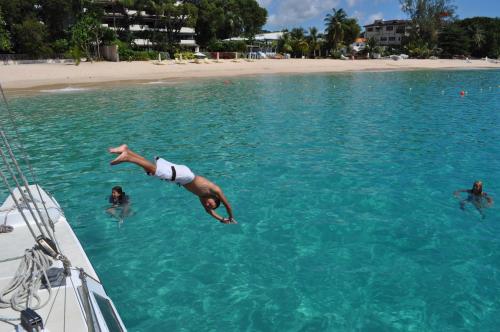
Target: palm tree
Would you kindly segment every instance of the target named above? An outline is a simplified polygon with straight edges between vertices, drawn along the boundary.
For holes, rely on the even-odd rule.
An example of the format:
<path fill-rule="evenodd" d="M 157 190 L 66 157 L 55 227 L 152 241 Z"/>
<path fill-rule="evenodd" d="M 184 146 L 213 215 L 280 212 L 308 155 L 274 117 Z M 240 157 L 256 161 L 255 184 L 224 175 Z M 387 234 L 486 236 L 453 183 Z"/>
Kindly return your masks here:
<path fill-rule="evenodd" d="M 332 8 L 333 14 L 327 14 L 326 18 L 324 19 L 326 27 L 327 37 L 329 43 L 331 43 L 333 50 L 337 50 L 339 44 L 343 41 L 344 35 L 345 21 L 347 17 L 346 12 L 342 8 L 338 10 Z"/>
<path fill-rule="evenodd" d="M 480 49 L 483 45 L 485 42 L 485 37 L 484 32 L 480 27 L 476 26 L 472 26 L 470 30 L 471 30 L 472 35 L 472 39 L 473 43 L 476 48 L 476 49 Z"/>
<path fill-rule="evenodd" d="M 290 53 L 292 50 L 291 41 L 291 37 L 289 32 L 288 31 L 284 31 L 283 35 L 279 38 L 278 43 L 278 48 L 281 52 L 286 53 Z"/>
<path fill-rule="evenodd" d="M 318 50 L 320 45 L 319 46 L 318 39 L 318 31 L 316 27 L 310 27 L 309 30 L 309 46 L 313 51 L 313 56 L 315 59 L 316 55 L 316 50 Z"/>

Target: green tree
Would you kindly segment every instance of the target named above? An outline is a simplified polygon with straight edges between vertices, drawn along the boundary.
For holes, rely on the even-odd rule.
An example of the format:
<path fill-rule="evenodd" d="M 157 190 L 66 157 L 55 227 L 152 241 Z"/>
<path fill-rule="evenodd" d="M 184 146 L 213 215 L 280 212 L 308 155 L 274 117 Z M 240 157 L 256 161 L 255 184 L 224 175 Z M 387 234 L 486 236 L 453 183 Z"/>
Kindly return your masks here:
<path fill-rule="evenodd" d="M 470 40 L 467 36 L 465 30 L 456 24 L 450 24 L 444 27 L 439 35 L 439 41 L 438 45 L 442 50 L 442 56 L 447 57 L 451 57 L 455 55 L 468 55 L 469 51 L 469 46 Z"/>
<path fill-rule="evenodd" d="M 456 18 L 454 14 L 456 6 L 452 5 L 453 0 L 400 0 L 402 10 L 410 17 L 412 24 L 411 35 L 408 41 L 421 44 L 426 43 L 430 49 L 434 48 L 437 45 L 439 32 L 446 23 L 452 21 Z"/>
<path fill-rule="evenodd" d="M 318 40 L 318 31 L 316 27 L 310 27 L 309 30 L 308 41 L 309 39 L 309 49 L 313 51 L 313 56 L 315 59 L 316 55 L 316 51 L 319 51 L 320 49 L 320 44 Z"/>
<path fill-rule="evenodd" d="M 32 18 L 30 18 L 23 21 L 22 23 L 13 25 L 12 30 L 17 52 L 26 54 L 35 58 L 46 57 L 52 55 L 52 50 L 47 45 L 47 33 L 45 25 Z"/>
<path fill-rule="evenodd" d="M 357 19 L 353 18 L 347 18 L 344 22 L 344 35 L 343 42 L 345 45 L 349 45 L 353 43 L 359 36 L 361 31 L 361 28 L 357 21 Z"/>
<path fill-rule="evenodd" d="M 72 49 L 72 53 L 77 62 L 82 55 L 89 59 L 93 59 L 92 50 L 92 45 L 95 44 L 96 53 L 97 57 L 100 57 L 99 47 L 104 31 L 99 20 L 95 17 L 91 15 L 83 15 L 77 23 L 72 28 L 72 35 L 71 39 Z"/>
<path fill-rule="evenodd" d="M 332 9 L 333 13 L 331 14 L 327 14 L 324 20 L 326 27 L 327 37 L 327 41 L 333 50 L 333 51 L 337 51 L 343 40 L 344 39 L 345 23 L 347 16 L 346 12 L 342 8 L 338 10 L 334 8 Z"/>
<path fill-rule="evenodd" d="M 47 29 L 49 40 L 54 41 L 59 39 L 68 37 L 67 34 L 67 30 L 69 26 L 75 23 L 80 12 L 80 9 L 75 0 L 38 0 L 39 16 L 44 23 Z"/>
<path fill-rule="evenodd" d="M 8 30 L 7 32 L 6 25 L 6 24 L 3 18 L 1 8 L 0 9 L 0 51 L 3 52 L 7 52 L 11 51 L 11 47 L 10 34 Z"/>
<path fill-rule="evenodd" d="M 292 42 L 290 33 L 288 31 L 284 31 L 284 32 L 280 38 L 279 37 L 277 48 L 278 52 L 285 53 L 291 53 L 293 49 L 292 48 Z"/>

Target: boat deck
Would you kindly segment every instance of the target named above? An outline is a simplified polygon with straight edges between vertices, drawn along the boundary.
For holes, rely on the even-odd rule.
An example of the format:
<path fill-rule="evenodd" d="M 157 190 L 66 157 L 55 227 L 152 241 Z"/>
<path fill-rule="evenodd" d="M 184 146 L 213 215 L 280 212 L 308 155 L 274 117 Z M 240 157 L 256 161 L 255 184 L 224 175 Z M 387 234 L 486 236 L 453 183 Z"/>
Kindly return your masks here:
<path fill-rule="evenodd" d="M 87 332 L 87 326 L 82 312 L 80 300 L 77 294 L 77 287 L 81 285 L 78 270 L 72 270 L 71 282 L 67 277 L 66 285 L 52 289 L 52 298 L 44 307 L 35 311 L 42 317 L 45 328 L 51 332 L 65 331 L 78 332 Z M 88 275 L 97 280 L 99 280 L 93 268 L 73 231 L 65 218 L 61 215 L 55 224 L 55 235 L 63 254 L 69 258 L 73 267 L 83 268 Z M 33 247 L 35 242 L 26 225 L 16 225 L 12 233 L 0 233 L 0 261 L 8 258 L 22 256 L 25 250 Z M 21 261 L 17 260 L 0 263 L 0 290 L 4 289 L 15 274 Z M 10 332 L 15 331 L 15 324 L 19 324 L 19 320 L 12 323 L 0 322 L 0 332 Z M 10 309 L 0 309 L 0 317 L 19 318 L 21 313 Z M 38 292 L 44 302 L 48 296 L 48 291 L 44 289 Z M 53 261 L 53 267 L 62 267 L 61 261 Z"/>

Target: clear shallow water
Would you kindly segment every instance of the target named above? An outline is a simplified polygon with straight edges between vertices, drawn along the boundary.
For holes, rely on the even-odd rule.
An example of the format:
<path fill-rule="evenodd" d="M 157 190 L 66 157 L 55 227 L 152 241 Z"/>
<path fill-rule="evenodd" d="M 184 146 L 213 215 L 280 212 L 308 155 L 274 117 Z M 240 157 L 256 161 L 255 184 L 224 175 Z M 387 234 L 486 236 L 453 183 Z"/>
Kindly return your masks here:
<path fill-rule="evenodd" d="M 20 130 L 42 185 L 56 196 L 130 331 L 495 331 L 500 325 L 500 158 L 500 71 L 355 73 L 331 75 L 273 76 L 233 79 L 226 85 L 223 79 L 164 86 L 158 85 L 14 98 L 10 104 L 23 124 Z M 150 158 L 158 154 L 174 162 L 183 163 L 222 186 L 233 206 L 239 225 L 224 225 L 214 222 L 203 210 L 195 197 L 183 189 L 148 177 L 135 165 L 108 166 L 107 148 L 124 142 Z M 483 179 L 486 191 L 496 199 L 496 205 L 486 211 L 484 221 L 471 206 L 462 212 L 451 192 L 459 188 L 469 188 L 475 179 Z M 122 185 L 133 201 L 133 214 L 120 226 L 104 213 L 107 198 L 113 185 Z M 468 91 L 464 99 L 459 96 L 460 90 Z"/>

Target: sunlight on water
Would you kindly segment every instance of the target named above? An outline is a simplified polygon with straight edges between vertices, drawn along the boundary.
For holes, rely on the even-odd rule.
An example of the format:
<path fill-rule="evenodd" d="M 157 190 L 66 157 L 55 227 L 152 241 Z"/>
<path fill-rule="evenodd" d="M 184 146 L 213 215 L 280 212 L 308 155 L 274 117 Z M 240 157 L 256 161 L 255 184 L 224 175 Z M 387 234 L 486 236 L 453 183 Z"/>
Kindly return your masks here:
<path fill-rule="evenodd" d="M 224 80 L 209 80 L 171 85 L 155 84 L 12 99 L 11 105 L 21 126 L 20 130 L 42 186 L 53 193 L 64 209 L 69 220 L 130 331 L 495 331 L 500 325 L 500 223 L 497 204 L 486 210 L 484 221 L 471 205 L 462 212 L 452 194 L 455 189 L 469 188 L 475 179 L 483 179 L 486 191 L 500 203 L 500 95 L 498 71 L 420 72 L 360 73 L 325 75 L 269 76 Z M 150 177 L 133 165 L 110 166 L 106 149 L 124 142 L 149 158 L 159 155 L 173 162 L 186 164 L 222 187 L 233 206 L 239 225 L 224 225 L 214 222 L 203 210 L 196 198 L 185 190 Z M 104 213 L 112 186 L 121 184 L 131 199 L 133 214 L 120 225 Z"/>

